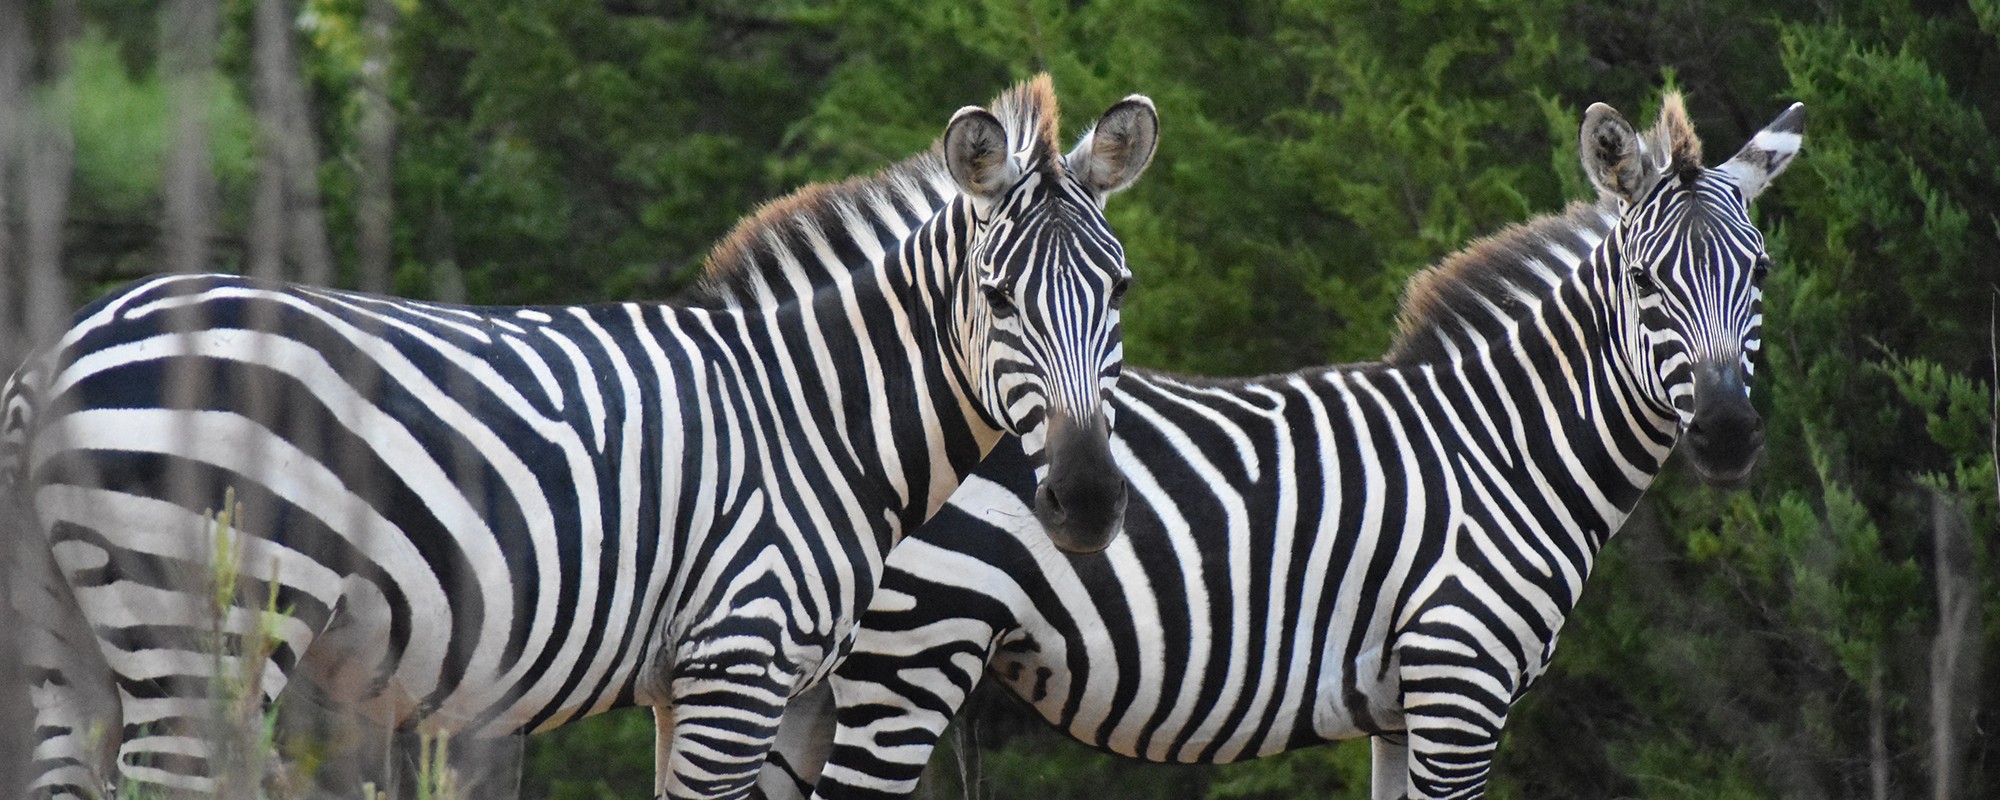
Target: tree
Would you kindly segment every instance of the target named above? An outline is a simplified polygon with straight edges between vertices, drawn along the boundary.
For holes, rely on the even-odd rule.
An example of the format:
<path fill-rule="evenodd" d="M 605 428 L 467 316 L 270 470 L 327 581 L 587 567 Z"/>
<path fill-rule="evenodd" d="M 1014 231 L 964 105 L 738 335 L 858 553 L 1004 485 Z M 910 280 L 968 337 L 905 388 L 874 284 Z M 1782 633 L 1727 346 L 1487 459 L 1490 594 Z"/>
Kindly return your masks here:
<path fill-rule="evenodd" d="M 1684 88 L 1713 160 L 1794 99 L 1808 104 L 1809 134 L 1801 160 L 1756 210 L 1774 256 L 1756 400 L 1769 422 L 1768 462 L 1748 489 L 1718 492 L 1670 473 L 1604 555 L 1550 673 L 1515 711 L 1501 753 L 1495 796 L 1963 796 L 1999 780 L 2000 741 L 1965 734 L 1992 726 L 2000 696 L 1980 669 L 2000 635 L 1992 322 L 2000 260 L 1999 5 L 1866 0 L 1698 3 L 1214 0 L 695 2 L 656 0 L 324 0 L 221 3 L 212 61 L 225 78 L 202 88 L 198 41 L 163 35 L 158 14 L 203 0 L 125 6 L 0 0 L 0 315 L 0 352 L 106 284 L 186 261 L 251 272 L 290 262 L 317 280 L 454 300 L 519 304 L 670 296 L 686 285 L 710 244 L 757 204 L 803 183 L 864 173 L 929 145 L 953 110 L 1041 69 L 1076 108 L 1143 91 L 1160 105 L 1165 140 L 1156 165 L 1111 215 L 1139 281 L 1124 314 L 1131 363 L 1206 374 L 1265 372 L 1380 355 L 1405 277 L 1475 237 L 1585 195 L 1573 145 L 1580 108 L 1601 100 L 1643 118 L 1665 86 Z M 1361 796 L 1366 747 L 1344 745 L 1222 768 L 1156 769 L 1082 754 L 992 696 L 964 724 L 989 786 L 1059 798 L 1094 787 L 1154 785 L 1212 797 Z M 650 723 L 642 713 L 533 739 L 525 792 L 567 797 L 631 794 L 650 774 Z M 170 200 L 211 192 L 209 221 Z M 955 759 L 932 770 L 942 790 L 961 772 Z"/>

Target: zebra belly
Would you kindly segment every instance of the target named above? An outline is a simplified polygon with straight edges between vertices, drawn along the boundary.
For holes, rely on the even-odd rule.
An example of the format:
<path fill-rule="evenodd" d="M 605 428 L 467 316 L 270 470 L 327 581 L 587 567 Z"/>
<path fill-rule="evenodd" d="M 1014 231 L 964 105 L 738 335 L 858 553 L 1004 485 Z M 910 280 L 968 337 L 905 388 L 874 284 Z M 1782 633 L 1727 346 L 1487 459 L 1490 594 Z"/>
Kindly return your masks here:
<path fill-rule="evenodd" d="M 767 492 L 752 482 L 722 494 L 742 499 L 726 510 L 719 510 L 681 556 L 682 581 L 651 659 L 642 669 L 641 702 L 670 702 L 683 692 L 675 684 L 735 677 L 778 688 L 789 697 L 804 691 L 830 672 L 854 634 L 859 614 L 877 580 L 872 570 L 854 567 L 870 560 L 863 541 L 817 542 L 819 548 L 834 545 L 821 563 L 811 556 L 816 548 L 806 537 L 817 535 L 766 502 Z"/>
<path fill-rule="evenodd" d="M 1385 647 L 1370 648 L 1337 669 L 1329 669 L 1295 697 L 1276 689 L 1265 716 L 1243 718 L 1230 725 L 1214 726 L 1200 724 L 1207 717 L 1226 714 L 1225 709 L 1244 706 L 1269 687 L 1246 684 L 1235 694 L 1214 698 L 1205 714 L 1177 715 L 1168 707 L 1110 709 L 1110 714 L 1086 719 L 1077 709 L 1091 704 L 1077 701 L 1080 694 L 1115 695 L 1118 682 L 1146 682 L 1144 674 L 1166 668 L 1164 664 L 1141 667 L 1136 673 L 1120 676 L 1115 658 L 1070 659 L 1069 650 L 1080 647 L 1091 651 L 1090 637 L 1063 636 L 1035 625 L 1040 634 L 1019 632 L 1003 637 L 989 663 L 990 672 L 1046 720 L 1084 743 L 1115 754 L 1157 762 L 1229 762 L 1266 756 L 1301 747 L 1404 729 L 1398 661 Z M 1248 747 L 1234 748 L 1228 743 L 1248 739 Z M 1269 729 L 1269 736 L 1252 736 L 1258 729 Z"/>
<path fill-rule="evenodd" d="M 477 735 L 504 735 L 519 727 L 521 720 L 495 720 L 490 730 L 470 731 L 477 717 L 461 712 L 455 704 L 447 704 L 448 711 L 428 707 L 421 694 L 412 688 L 412 680 L 398 672 L 401 661 L 391 649 L 393 609 L 381 591 L 368 581 L 348 579 L 332 619 L 299 663 L 299 678 L 310 682 L 333 706 L 384 728 L 399 729 L 419 723 L 428 730 L 446 730 Z"/>
<path fill-rule="evenodd" d="M 1399 672 L 1399 659 L 1383 644 L 1361 651 L 1353 661 L 1342 664 L 1345 670 L 1331 671 L 1319 680 L 1312 705 L 1311 734 L 1319 742 L 1354 738 L 1387 731 L 1398 731 L 1404 727 Z"/>

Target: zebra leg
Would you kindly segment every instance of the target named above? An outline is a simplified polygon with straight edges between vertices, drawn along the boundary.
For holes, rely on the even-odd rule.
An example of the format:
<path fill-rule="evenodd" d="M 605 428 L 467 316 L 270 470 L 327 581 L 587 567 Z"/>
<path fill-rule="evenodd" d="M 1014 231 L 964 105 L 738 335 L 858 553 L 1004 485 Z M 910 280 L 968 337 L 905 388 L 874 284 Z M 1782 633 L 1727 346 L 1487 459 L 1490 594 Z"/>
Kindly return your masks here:
<path fill-rule="evenodd" d="M 1407 737 L 1400 735 L 1382 734 L 1370 737 L 1371 751 L 1371 800 L 1403 800 L 1408 795 L 1408 779 L 1409 743 Z"/>
<path fill-rule="evenodd" d="M 835 735 L 835 708 L 831 680 L 824 680 L 791 698 L 780 726 L 778 738 L 759 776 L 755 796 L 764 800 L 802 800 L 809 797 L 830 755 Z"/>
<path fill-rule="evenodd" d="M 157 603 L 159 614 L 132 605 L 123 630 L 109 630 L 100 638 L 118 682 L 123 724 L 117 758 L 122 783 L 175 792 L 232 795 L 252 793 L 276 765 L 270 761 L 273 743 L 262 738 L 266 715 L 288 679 L 285 666 L 277 655 L 248 644 L 243 651 L 213 653 L 186 640 L 198 639 L 186 605 L 155 597 L 138 599 Z M 264 635 L 265 620 L 258 610 L 238 608 L 225 612 L 217 628 L 224 639 L 248 642 Z M 104 607 L 109 598 L 97 597 L 96 607 Z"/>
<path fill-rule="evenodd" d="M 831 754 L 820 775 L 813 797 L 830 799 L 911 797 L 936 745 L 955 712 L 969 694 L 970 682 L 944 710 L 929 708 L 904 693 L 872 681 L 844 679 L 838 673 L 831 681 L 838 708 Z M 950 682 L 961 682 L 955 675 Z"/>
<path fill-rule="evenodd" d="M 940 737 L 985 673 L 993 642 L 1001 637 L 981 619 L 959 618 L 926 626 L 922 653 L 883 651 L 865 630 L 855 649 L 830 680 L 837 707 L 832 748 L 816 787 L 815 798 L 887 798 L 912 796 Z"/>
<path fill-rule="evenodd" d="M 660 793 L 671 800 L 735 800 L 749 795 L 775 741 L 794 677 L 771 665 L 738 664 L 734 669 L 707 665 L 699 669 L 682 666 L 675 680 L 671 710 L 663 714 L 656 705 L 656 722 L 663 723 L 657 737 L 668 737 L 657 755 L 666 772 Z"/>
<path fill-rule="evenodd" d="M 1479 621 L 1461 617 L 1456 609 L 1447 608 L 1425 613 L 1420 622 L 1400 638 L 1400 674 L 1406 726 L 1408 797 L 1424 800 L 1483 797 L 1499 736 L 1519 681 L 1519 671 L 1498 663 L 1505 655 L 1494 653 L 1471 630 Z"/>
<path fill-rule="evenodd" d="M 670 702 L 653 706 L 656 730 L 655 761 L 655 784 L 654 795 L 656 799 L 666 797 L 671 769 L 672 749 L 674 730 L 674 716 Z"/>
<path fill-rule="evenodd" d="M 1059 635 L 1042 624 L 1022 621 L 1016 611 L 1033 607 L 1022 594 L 995 586 L 968 589 L 935 582 L 892 567 L 886 573 L 850 651 L 829 679 L 836 707 L 832 747 L 815 788 L 814 798 L 883 798 L 912 796 L 940 737 L 992 666 L 1004 681 L 1038 673 L 1036 635 L 1049 639 Z M 1000 557 L 988 562 L 994 569 L 1026 574 L 1037 566 Z M 919 540 L 901 544 L 915 554 L 933 546 Z"/>
<path fill-rule="evenodd" d="M 27 635 L 28 669 L 31 674 L 29 692 L 35 710 L 34 745 L 30 767 L 29 795 L 38 798 L 98 798 L 115 785 L 119 711 L 118 698 L 110 673 L 89 633 L 79 637 L 61 636 L 31 627 Z"/>
<path fill-rule="evenodd" d="M 116 743 L 117 782 L 152 793 L 249 794 L 277 766 L 270 757 L 271 743 L 262 739 L 266 712 L 288 681 L 290 669 L 326 622 L 329 604 L 302 590 L 280 564 L 290 557 L 235 524 L 228 526 L 230 548 L 217 548 L 217 522 L 174 503 L 112 492 L 44 488 L 44 495 L 72 492 L 60 505 L 66 515 L 50 526 L 51 549 L 116 684 L 120 716 L 105 734 Z M 229 567 L 218 566 L 217 552 L 234 553 Z M 273 613 L 266 607 L 281 595 L 282 613 Z"/>
<path fill-rule="evenodd" d="M 1484 796 L 1498 739 L 1497 733 L 1484 733 L 1462 726 L 1463 719 L 1450 714 L 1433 717 L 1412 713 L 1407 775 L 1408 781 L 1408 796 L 1414 800 L 1477 798 Z"/>
<path fill-rule="evenodd" d="M 120 714 L 112 676 L 101 651 L 68 586 L 64 583 L 41 535 L 20 530 L 9 538 L 7 578 L 9 620 L 34 713 L 32 754 L 27 785 L 29 796 L 40 798 L 81 798 L 102 796 L 113 784 L 117 724 Z"/>

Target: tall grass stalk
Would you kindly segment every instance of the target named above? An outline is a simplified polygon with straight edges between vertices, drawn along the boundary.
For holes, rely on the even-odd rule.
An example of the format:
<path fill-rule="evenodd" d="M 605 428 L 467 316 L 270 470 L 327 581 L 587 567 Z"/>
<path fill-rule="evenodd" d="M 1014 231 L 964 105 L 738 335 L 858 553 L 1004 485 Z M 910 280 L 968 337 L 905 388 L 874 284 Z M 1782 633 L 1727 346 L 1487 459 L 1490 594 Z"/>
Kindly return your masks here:
<path fill-rule="evenodd" d="M 237 529 L 243 513 L 232 489 L 226 490 L 222 511 L 206 515 L 214 544 L 208 573 L 209 649 L 213 684 L 210 691 L 209 738 L 212 754 L 211 765 L 220 797 L 269 797 L 266 778 L 274 779 L 273 788 L 294 784 L 278 773 L 283 762 L 270 756 L 274 751 L 276 702 L 265 703 L 265 668 L 278 643 L 277 627 L 290 613 L 277 607 L 277 565 L 272 561 L 261 602 L 250 602 L 245 585 L 244 543 Z"/>
<path fill-rule="evenodd" d="M 222 509 L 203 514 L 212 546 L 205 576 L 208 625 L 206 644 L 211 670 L 210 707 L 204 730 L 217 797 L 233 800 L 297 800 L 309 796 L 313 762 L 296 756 L 314 749 L 293 741 L 284 749 L 295 757 L 282 757 L 278 745 L 276 698 L 267 701 L 266 668 L 280 641 L 278 631 L 291 612 L 278 606 L 277 564 L 273 561 L 262 579 L 245 564 L 245 542 L 238 528 L 244 513 L 232 490 L 226 490 Z M 469 797 L 459 772 L 450 765 L 450 734 L 426 732 L 419 739 L 413 800 L 465 800 Z M 393 800 L 394 795 L 370 781 L 357 787 L 364 800 Z M 152 800 L 160 795 L 128 781 L 118 796 L 134 800 Z M 259 581 L 263 589 L 261 597 L 250 597 Z"/>

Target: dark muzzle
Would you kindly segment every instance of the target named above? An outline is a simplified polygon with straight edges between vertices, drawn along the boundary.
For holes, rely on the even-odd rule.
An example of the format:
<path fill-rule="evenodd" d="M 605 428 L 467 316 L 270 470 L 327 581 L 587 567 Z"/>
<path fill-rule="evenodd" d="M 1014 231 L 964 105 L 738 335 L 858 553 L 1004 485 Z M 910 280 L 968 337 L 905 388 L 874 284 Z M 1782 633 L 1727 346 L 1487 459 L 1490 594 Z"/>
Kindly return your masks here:
<path fill-rule="evenodd" d="M 1688 461 L 1706 483 L 1728 486 L 1738 485 L 1749 476 L 1761 456 L 1764 440 L 1763 421 L 1749 400 L 1738 363 L 1730 361 L 1699 364 L 1695 370 L 1694 414 L 1683 437 L 1683 447 Z"/>
<path fill-rule="evenodd" d="M 1076 553 L 1098 552 L 1108 546 L 1121 529 L 1127 500 L 1127 485 L 1122 472 L 1111 457 L 1106 419 L 1100 414 L 1079 422 L 1062 413 L 1051 413 L 1044 455 L 1050 468 L 1035 495 L 1035 514 L 1054 543 L 1063 550 Z"/>

